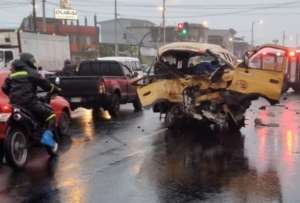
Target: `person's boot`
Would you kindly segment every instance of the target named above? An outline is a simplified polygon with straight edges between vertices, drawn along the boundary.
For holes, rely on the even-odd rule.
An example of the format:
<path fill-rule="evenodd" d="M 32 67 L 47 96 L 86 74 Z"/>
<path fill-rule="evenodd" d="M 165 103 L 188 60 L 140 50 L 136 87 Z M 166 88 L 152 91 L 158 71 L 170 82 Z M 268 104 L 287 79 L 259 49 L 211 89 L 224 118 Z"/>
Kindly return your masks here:
<path fill-rule="evenodd" d="M 46 146 L 50 148 L 51 148 L 53 153 L 56 153 L 58 149 L 58 145 L 56 141 L 54 139 L 54 135 L 52 131 L 50 130 L 46 130 L 43 134 L 41 139 L 41 143 Z"/>

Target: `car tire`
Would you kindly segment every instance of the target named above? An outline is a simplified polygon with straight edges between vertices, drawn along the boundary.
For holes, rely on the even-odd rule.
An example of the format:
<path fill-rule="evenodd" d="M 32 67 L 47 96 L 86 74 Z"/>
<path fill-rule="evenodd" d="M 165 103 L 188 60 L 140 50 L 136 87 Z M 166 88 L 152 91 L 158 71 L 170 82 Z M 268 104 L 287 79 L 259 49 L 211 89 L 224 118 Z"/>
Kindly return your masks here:
<path fill-rule="evenodd" d="M 4 141 L 4 151 L 6 160 L 9 166 L 10 166 L 15 169 L 22 169 L 26 166 L 28 159 L 29 150 L 28 145 L 28 140 L 24 130 L 20 128 L 16 127 L 14 127 L 10 129 L 9 130 Z"/>
<path fill-rule="evenodd" d="M 142 111 L 142 105 L 139 98 L 138 97 L 134 100 L 133 104 L 134 110 L 135 112 L 139 112 Z"/>
<path fill-rule="evenodd" d="M 109 112 L 111 116 L 116 117 L 119 115 L 120 107 L 120 96 L 117 94 L 113 94 L 111 99 L 111 103 L 108 109 Z"/>
<path fill-rule="evenodd" d="M 67 136 L 70 128 L 71 119 L 69 114 L 68 113 L 64 111 L 61 115 L 58 125 L 58 132 L 61 137 L 66 136 Z"/>

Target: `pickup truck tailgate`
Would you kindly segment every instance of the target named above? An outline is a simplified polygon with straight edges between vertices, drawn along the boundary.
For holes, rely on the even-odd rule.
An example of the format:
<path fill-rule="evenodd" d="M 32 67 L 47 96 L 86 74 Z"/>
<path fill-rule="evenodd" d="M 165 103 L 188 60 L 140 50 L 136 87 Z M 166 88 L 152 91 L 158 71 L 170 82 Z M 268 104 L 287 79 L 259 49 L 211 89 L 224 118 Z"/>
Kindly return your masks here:
<path fill-rule="evenodd" d="M 60 77 L 60 82 L 59 86 L 62 90 L 62 95 L 65 97 L 84 97 L 95 96 L 99 94 L 98 92 L 99 82 L 100 84 L 100 79 L 99 77 L 89 76 L 68 76 L 64 77 Z"/>

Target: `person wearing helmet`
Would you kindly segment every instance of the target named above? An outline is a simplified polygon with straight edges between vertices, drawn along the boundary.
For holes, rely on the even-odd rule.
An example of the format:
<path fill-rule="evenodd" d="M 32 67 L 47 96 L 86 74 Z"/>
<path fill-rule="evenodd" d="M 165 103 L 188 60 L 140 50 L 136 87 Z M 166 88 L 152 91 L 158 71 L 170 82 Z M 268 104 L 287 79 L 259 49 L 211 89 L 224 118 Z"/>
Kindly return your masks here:
<path fill-rule="evenodd" d="M 34 116 L 42 121 L 47 123 L 48 128 L 42 136 L 41 139 L 41 143 L 50 147 L 52 147 L 53 151 L 56 152 L 58 147 L 57 143 L 53 139 L 55 127 L 55 115 L 52 109 L 50 108 L 44 103 L 38 99 L 37 95 L 37 91 L 38 87 L 50 93 L 60 92 L 60 89 L 43 77 L 39 74 L 35 65 L 35 59 L 33 55 L 28 53 L 24 53 L 20 55 L 20 59 L 13 61 L 11 69 L 11 73 L 5 81 L 2 87 L 3 92 L 8 96 L 12 105 L 17 105 L 22 107 L 30 111 Z M 52 141 L 48 143 L 44 140 L 49 140 Z"/>
<path fill-rule="evenodd" d="M 66 76 L 70 76 L 74 74 L 76 66 L 72 65 L 72 62 L 68 59 L 64 61 L 64 66 L 62 70 L 62 75 Z"/>

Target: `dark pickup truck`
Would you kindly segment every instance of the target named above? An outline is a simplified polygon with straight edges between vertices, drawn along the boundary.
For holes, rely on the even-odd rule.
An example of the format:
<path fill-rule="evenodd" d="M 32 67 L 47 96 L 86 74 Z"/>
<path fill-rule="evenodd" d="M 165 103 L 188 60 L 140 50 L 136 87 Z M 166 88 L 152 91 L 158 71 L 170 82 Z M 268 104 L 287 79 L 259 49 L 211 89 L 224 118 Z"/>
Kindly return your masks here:
<path fill-rule="evenodd" d="M 70 103 L 72 110 L 81 107 L 89 108 L 95 110 L 102 108 L 109 111 L 111 115 L 116 116 L 119 112 L 120 108 L 120 104 L 132 103 L 135 111 L 140 111 L 142 108 L 135 88 L 131 83 L 135 78 L 136 74 L 132 73 L 125 65 L 115 61 L 102 61 L 93 60 L 89 61 L 83 61 L 73 75 L 67 76 L 58 76 L 59 79 L 55 78 L 57 83 L 62 90 L 62 94 Z M 54 80 L 54 77 L 50 77 L 51 80 Z"/>

